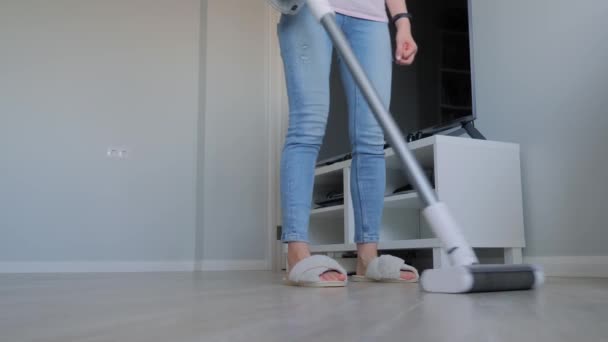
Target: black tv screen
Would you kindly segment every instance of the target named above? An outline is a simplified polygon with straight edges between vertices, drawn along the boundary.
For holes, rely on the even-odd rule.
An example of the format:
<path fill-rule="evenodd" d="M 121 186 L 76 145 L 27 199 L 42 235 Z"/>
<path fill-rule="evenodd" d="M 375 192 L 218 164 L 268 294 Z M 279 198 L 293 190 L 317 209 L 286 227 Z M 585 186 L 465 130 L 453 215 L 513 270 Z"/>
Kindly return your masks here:
<path fill-rule="evenodd" d="M 410 66 L 393 65 L 392 92 L 390 110 L 405 136 L 418 133 L 432 134 L 474 119 L 471 52 L 469 34 L 469 9 L 467 0 L 407 0 L 408 9 L 413 14 L 412 31 L 419 48 L 415 63 Z M 338 60 L 335 54 L 330 79 L 330 112 L 325 139 L 318 158 L 320 163 L 341 158 L 348 154 L 351 149 L 348 133 L 348 116 L 345 96 L 338 68 Z M 393 43 L 395 30 L 389 25 Z"/>

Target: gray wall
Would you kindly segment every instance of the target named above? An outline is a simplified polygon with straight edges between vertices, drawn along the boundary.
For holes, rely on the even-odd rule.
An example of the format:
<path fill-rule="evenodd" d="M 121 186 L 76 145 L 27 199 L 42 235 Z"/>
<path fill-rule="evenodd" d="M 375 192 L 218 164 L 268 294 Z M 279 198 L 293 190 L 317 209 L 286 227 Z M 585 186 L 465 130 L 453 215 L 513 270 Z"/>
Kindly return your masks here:
<path fill-rule="evenodd" d="M 94 1 L 64 0 L 1 0 L 0 8 L 0 261 L 103 261 L 192 260 L 194 256 L 196 150 L 198 104 L 199 36 L 199 0 L 116 0 Z M 131 156 L 125 160 L 115 160 L 105 157 L 109 146 L 128 147 Z"/>
<path fill-rule="evenodd" d="M 526 255 L 543 256 L 565 256 L 608 255 L 608 207 L 606 203 L 608 166 L 608 65 L 608 20 L 608 2 L 601 0 L 568 1 L 564 0 L 473 0 L 474 36 L 478 121 L 480 129 L 491 139 L 517 142 L 521 144 L 524 188 L 525 221 L 528 247 L 525 251 Z"/>
<path fill-rule="evenodd" d="M 204 151 L 203 190 L 202 197 L 204 208 L 202 224 L 203 245 L 202 252 L 204 260 L 264 260 L 267 253 L 269 200 L 269 125 L 266 107 L 268 70 L 265 58 L 271 47 L 264 37 L 269 20 L 265 1 L 219 0 L 208 0 L 206 64 L 206 103 L 203 147 Z"/>

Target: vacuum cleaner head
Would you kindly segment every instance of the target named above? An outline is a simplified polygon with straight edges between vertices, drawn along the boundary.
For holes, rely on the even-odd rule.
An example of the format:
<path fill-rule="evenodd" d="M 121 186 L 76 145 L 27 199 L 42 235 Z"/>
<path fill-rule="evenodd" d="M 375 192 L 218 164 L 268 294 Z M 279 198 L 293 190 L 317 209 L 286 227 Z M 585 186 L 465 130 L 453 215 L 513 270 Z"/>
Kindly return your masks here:
<path fill-rule="evenodd" d="M 421 285 L 424 290 L 429 292 L 450 293 L 464 293 L 487 292 L 528 290 L 540 287 L 544 281 L 544 276 L 542 271 L 539 267 L 531 265 L 471 265 L 467 266 L 458 266 L 428 270 L 423 273 L 420 280 Z"/>

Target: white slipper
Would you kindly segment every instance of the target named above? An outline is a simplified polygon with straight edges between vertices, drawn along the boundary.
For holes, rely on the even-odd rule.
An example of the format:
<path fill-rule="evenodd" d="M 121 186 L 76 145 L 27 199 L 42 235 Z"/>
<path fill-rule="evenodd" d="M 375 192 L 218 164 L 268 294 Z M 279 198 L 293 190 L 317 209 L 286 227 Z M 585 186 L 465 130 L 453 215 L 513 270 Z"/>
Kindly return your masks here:
<path fill-rule="evenodd" d="M 419 274 L 415 268 L 409 265 L 405 264 L 404 260 L 390 255 L 383 255 L 370 262 L 367 268 L 365 276 L 357 275 L 351 276 L 351 280 L 355 282 L 372 282 L 395 283 L 413 283 L 418 282 Z M 416 276 L 412 280 L 406 280 L 401 278 L 401 271 L 407 271 L 411 272 Z"/>
<path fill-rule="evenodd" d="M 285 281 L 287 285 L 306 287 L 343 287 L 347 285 L 347 280 L 341 281 L 325 281 L 320 279 L 321 275 L 329 271 L 335 271 L 342 274 L 347 275 L 347 273 L 343 267 L 334 260 L 324 255 L 314 255 L 299 261 L 290 271 L 288 277 Z"/>

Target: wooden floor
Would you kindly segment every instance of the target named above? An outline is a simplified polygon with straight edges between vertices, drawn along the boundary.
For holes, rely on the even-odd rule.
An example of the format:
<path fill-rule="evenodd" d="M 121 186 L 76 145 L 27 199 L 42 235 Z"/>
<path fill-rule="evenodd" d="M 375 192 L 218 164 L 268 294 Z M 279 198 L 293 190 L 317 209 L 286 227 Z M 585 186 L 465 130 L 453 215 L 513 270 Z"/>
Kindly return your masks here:
<path fill-rule="evenodd" d="M 416 284 L 384 284 L 352 283 L 345 289 L 315 289 L 287 287 L 281 284 L 281 275 L 266 272 L 201 273 L 91 274 L 56 275 L 0 275 L 0 342 L 38 341 L 51 342 L 86 341 L 172 342 L 193 341 L 503 341 L 566 341 L 571 342 L 594 341 L 608 341 L 608 280 L 552 278 L 543 289 L 536 291 L 465 295 L 443 295 L 422 293 Z"/>

